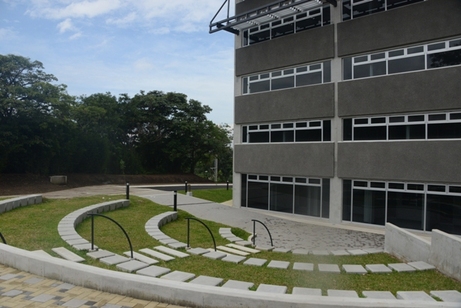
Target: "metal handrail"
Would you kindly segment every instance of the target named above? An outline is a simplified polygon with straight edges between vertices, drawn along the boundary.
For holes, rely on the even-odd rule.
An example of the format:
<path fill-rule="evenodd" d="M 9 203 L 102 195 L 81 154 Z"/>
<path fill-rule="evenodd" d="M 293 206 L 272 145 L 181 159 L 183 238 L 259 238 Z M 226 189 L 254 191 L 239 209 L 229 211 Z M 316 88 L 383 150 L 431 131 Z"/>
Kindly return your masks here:
<path fill-rule="evenodd" d="M 122 230 L 126 237 L 128 241 L 130 248 L 131 255 L 131 259 L 134 259 L 133 252 L 132 244 L 130 239 L 127 233 L 121 225 L 113 219 L 107 216 L 100 214 L 98 214 L 90 213 L 89 216 L 91 216 L 92 221 L 91 222 L 91 250 L 94 250 L 94 216 L 98 216 L 106 218 L 111 221 L 113 222 Z"/>
<path fill-rule="evenodd" d="M 188 222 L 187 225 L 187 248 L 190 248 L 190 244 L 189 246 L 190 240 L 189 242 L 190 236 L 190 219 L 195 220 L 199 222 L 206 227 L 206 228 L 210 234 L 213 240 L 214 245 L 214 249 L 215 251 L 217 250 L 216 246 L 216 242 L 214 237 L 211 231 L 207 225 L 203 222 L 200 220 L 196 218 L 190 217 L 188 217 L 186 218 Z"/>
<path fill-rule="evenodd" d="M 5 239 L 2 233 L 0 231 L 0 237 L 5 245 L 6 244 L 7 244 Z"/>
<path fill-rule="evenodd" d="M 257 222 L 264 226 L 268 233 L 270 238 L 271 246 L 272 247 L 274 246 L 273 243 L 272 237 L 270 232 L 266 225 L 262 222 L 258 220 L 254 219 L 252 219 L 253 223 L 253 235 L 252 240 L 254 247 L 256 244 L 255 245 L 256 237 L 255 228 L 256 222 Z"/>

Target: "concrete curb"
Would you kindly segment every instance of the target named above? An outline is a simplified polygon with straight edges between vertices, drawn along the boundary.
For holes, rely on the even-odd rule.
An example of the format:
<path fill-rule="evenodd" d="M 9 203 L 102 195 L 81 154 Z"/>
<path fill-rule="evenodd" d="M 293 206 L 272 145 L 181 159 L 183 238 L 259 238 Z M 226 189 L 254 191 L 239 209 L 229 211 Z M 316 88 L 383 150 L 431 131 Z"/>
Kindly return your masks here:
<path fill-rule="evenodd" d="M 3 244 L 0 244 L 0 258 L 3 264 L 17 269 L 48 278 L 62 281 L 76 285 L 116 294 L 121 294 L 132 297 L 147 300 L 160 301 L 180 305 L 195 307 L 263 307 L 286 308 L 317 307 L 422 307 L 459 307 L 459 303 L 437 302 L 430 303 L 421 301 L 401 300 L 390 300 L 355 298 L 347 298 L 284 294 L 275 294 L 263 292 L 245 291 L 235 289 L 198 285 L 167 280 L 108 270 L 57 258 L 40 256 L 32 252 Z"/>

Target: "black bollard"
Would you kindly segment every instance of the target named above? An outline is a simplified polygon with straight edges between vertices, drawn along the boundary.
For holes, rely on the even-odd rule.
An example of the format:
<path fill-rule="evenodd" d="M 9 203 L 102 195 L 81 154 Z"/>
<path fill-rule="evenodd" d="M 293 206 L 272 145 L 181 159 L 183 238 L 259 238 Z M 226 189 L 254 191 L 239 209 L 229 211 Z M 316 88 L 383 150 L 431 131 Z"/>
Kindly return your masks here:
<path fill-rule="evenodd" d="M 229 190 L 229 181 L 227 181 L 226 190 Z"/>
<path fill-rule="evenodd" d="M 129 192 L 129 183 L 126 183 L 126 199 L 129 200 L 130 193 Z"/>
<path fill-rule="evenodd" d="M 174 211 L 177 211 L 177 192 L 175 189 L 174 194 Z"/>
<path fill-rule="evenodd" d="M 188 183 L 189 182 L 185 181 L 185 194 L 187 194 L 188 190 Z"/>

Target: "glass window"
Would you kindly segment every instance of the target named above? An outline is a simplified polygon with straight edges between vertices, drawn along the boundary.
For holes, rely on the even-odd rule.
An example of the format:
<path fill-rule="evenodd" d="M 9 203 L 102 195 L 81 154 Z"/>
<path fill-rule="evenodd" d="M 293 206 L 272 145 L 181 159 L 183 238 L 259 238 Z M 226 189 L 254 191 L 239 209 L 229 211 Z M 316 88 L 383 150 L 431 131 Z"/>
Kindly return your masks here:
<path fill-rule="evenodd" d="M 441 230 L 445 232 L 456 234 L 461 234 L 461 196 L 453 196 L 443 195 L 427 194 L 427 209 L 426 226 L 426 230 L 429 231 L 433 229 L 437 229 Z"/>
<path fill-rule="evenodd" d="M 343 220 L 347 221 L 351 221 L 351 207 L 352 199 L 351 201 L 352 187 L 352 181 L 350 180 L 343 180 Z"/>
<path fill-rule="evenodd" d="M 388 192 L 387 221 L 394 224 L 399 227 L 413 229 L 424 230 L 424 194 L 417 193 L 395 192 Z"/>
<path fill-rule="evenodd" d="M 282 184 L 274 183 L 270 183 L 270 210 L 289 213 L 293 213 L 293 185 Z"/>
<path fill-rule="evenodd" d="M 425 58 L 424 54 L 419 56 L 411 57 L 407 58 L 403 58 L 394 60 L 389 60 L 388 65 L 388 74 L 393 74 L 403 72 L 419 70 L 424 70 L 425 68 Z"/>
<path fill-rule="evenodd" d="M 428 139 L 442 139 L 457 138 L 461 138 L 461 123 L 446 123 L 442 124 L 429 124 L 428 127 Z"/>
<path fill-rule="evenodd" d="M 389 140 L 394 140 L 415 139 L 425 139 L 425 127 L 424 123 L 419 125 L 395 125 L 389 126 Z"/>
<path fill-rule="evenodd" d="M 440 67 L 457 65 L 461 64 L 461 49 L 457 49 L 459 50 L 448 51 L 439 53 L 432 54 L 428 54 L 427 59 L 427 68 L 435 68 Z"/>
<path fill-rule="evenodd" d="M 265 91 L 269 91 L 270 89 L 270 80 L 263 80 L 265 81 L 254 82 L 250 83 L 249 88 L 250 89 L 249 92 L 251 93 L 255 93 Z"/>
<path fill-rule="evenodd" d="M 330 179 L 323 179 L 322 182 L 322 212 L 321 216 L 324 218 L 329 218 L 330 202 Z"/>
<path fill-rule="evenodd" d="M 290 76 L 281 78 L 273 79 L 272 80 L 272 90 L 284 89 L 285 88 L 290 88 L 294 87 L 294 76 Z"/>
<path fill-rule="evenodd" d="M 269 197 L 268 191 L 269 185 L 268 183 L 254 182 L 249 181 L 248 184 L 248 201 L 247 203 L 250 208 L 264 209 L 268 209 L 268 195 Z"/>
<path fill-rule="evenodd" d="M 301 74 L 297 75 L 296 78 L 296 85 L 297 87 L 315 84 L 319 84 L 322 83 L 322 73 L 320 72 L 312 72 L 314 73 Z"/>
<path fill-rule="evenodd" d="M 353 221 L 380 225 L 384 225 L 385 221 L 385 191 L 375 191 L 369 190 L 353 189 L 353 208 L 352 212 L 353 216 Z"/>
<path fill-rule="evenodd" d="M 321 187 L 296 185 L 295 188 L 295 213 L 298 214 L 320 217 L 320 204 L 321 198 L 320 193 Z"/>
<path fill-rule="evenodd" d="M 307 130 L 297 130 L 296 133 L 296 142 L 300 142 L 317 141 L 322 141 L 322 133 L 321 129 L 309 129 Z"/>
<path fill-rule="evenodd" d="M 354 130 L 354 140 L 385 140 L 387 139 L 386 132 L 386 126 L 366 126 L 362 127 L 355 127 Z"/>
<path fill-rule="evenodd" d="M 271 142 L 293 142 L 294 140 L 294 131 L 272 131 L 271 134 Z"/>
<path fill-rule="evenodd" d="M 354 78 L 361 78 L 374 76 L 385 75 L 386 73 L 386 62 L 378 62 L 376 63 L 366 64 L 362 65 L 358 65 L 354 67 Z"/>
<path fill-rule="evenodd" d="M 265 143 L 269 142 L 269 132 L 265 131 L 267 132 L 251 132 L 247 135 L 249 135 L 249 142 L 252 143 Z"/>

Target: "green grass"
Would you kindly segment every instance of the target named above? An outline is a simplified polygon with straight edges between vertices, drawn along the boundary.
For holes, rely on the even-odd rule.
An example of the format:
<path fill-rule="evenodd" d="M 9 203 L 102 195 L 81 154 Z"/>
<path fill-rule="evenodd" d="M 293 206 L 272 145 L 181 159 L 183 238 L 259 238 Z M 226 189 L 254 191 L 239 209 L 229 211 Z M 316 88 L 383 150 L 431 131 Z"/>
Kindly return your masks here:
<path fill-rule="evenodd" d="M 285 270 L 248 266 L 210 259 L 200 256 L 192 255 L 186 258 L 165 262 L 161 261 L 158 265 L 178 270 L 216 277 L 254 282 L 256 287 L 262 283 L 288 286 L 288 293 L 295 286 L 300 287 L 321 288 L 325 295 L 327 289 L 342 289 L 355 290 L 359 292 L 367 290 L 388 290 L 394 293 L 400 290 L 422 290 L 428 292 L 432 290 L 461 290 L 461 283 L 445 276 L 436 271 L 427 271 L 423 272 L 357 275 L 344 273 L 334 274 L 314 272 L 296 271 L 291 268 Z M 98 203 L 123 197 L 96 196 L 92 197 L 60 200 L 45 200 L 42 204 L 20 208 L 0 215 L 0 230 L 10 245 L 30 250 L 42 249 L 52 254 L 51 248 L 62 246 L 72 250 L 86 259 L 87 264 L 115 270 L 115 266 L 108 266 L 89 258 L 82 252 L 75 251 L 60 238 L 57 231 L 57 225 L 63 217 L 79 208 Z M 162 206 L 142 198 L 131 196 L 129 207 L 103 214 L 114 219 L 123 226 L 129 235 L 135 251 L 144 248 L 151 248 L 161 244 L 146 233 L 144 229 L 145 223 L 152 217 L 160 213 L 171 210 L 171 207 Z M 360 256 L 319 256 L 269 252 L 264 251 L 250 256 L 252 257 L 293 262 L 348 264 L 360 264 L 395 263 L 400 261 L 385 253 Z M 129 245 L 123 233 L 115 224 L 101 217 L 95 217 L 95 244 L 101 248 L 120 254 L 129 250 Z M 185 212 L 179 211 L 177 220 L 162 227 L 163 232 L 180 241 L 187 242 L 187 217 L 194 217 Z M 206 228 L 196 221 L 190 220 L 190 246 L 208 248 L 213 247 L 213 242 Z M 219 227 L 228 227 L 215 222 L 205 221 L 215 237 L 217 246 L 229 243 L 218 235 Z M 89 218 L 77 227 L 77 231 L 86 239 L 91 239 L 91 224 Z M 233 232 L 243 238 L 249 235 L 244 231 L 233 227 Z"/>
<path fill-rule="evenodd" d="M 206 190 L 192 190 L 192 192 L 193 196 L 202 199 L 218 203 L 222 203 L 226 201 L 228 201 L 232 199 L 232 189 L 227 190 L 225 189 L 208 189 Z M 184 190 L 180 191 L 178 192 L 184 194 L 186 194 Z"/>

